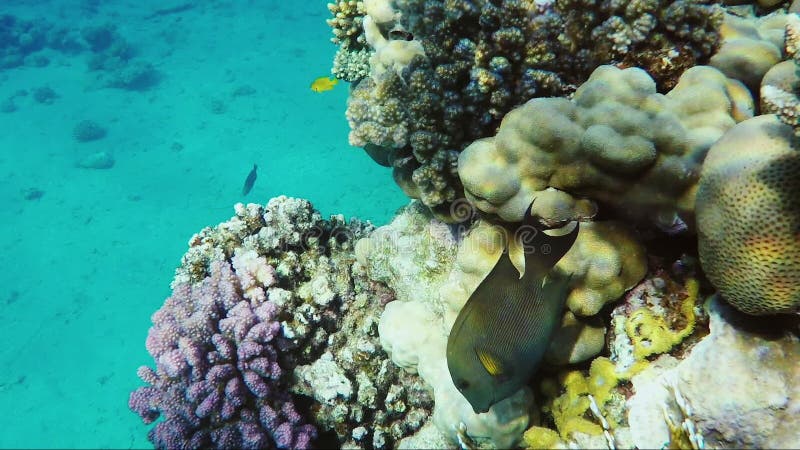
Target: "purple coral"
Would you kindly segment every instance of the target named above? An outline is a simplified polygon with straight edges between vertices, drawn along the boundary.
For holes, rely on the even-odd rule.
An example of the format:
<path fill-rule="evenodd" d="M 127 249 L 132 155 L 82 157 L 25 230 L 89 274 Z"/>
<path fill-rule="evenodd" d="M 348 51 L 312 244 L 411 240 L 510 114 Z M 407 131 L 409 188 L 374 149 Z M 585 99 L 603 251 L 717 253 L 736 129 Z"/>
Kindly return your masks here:
<path fill-rule="evenodd" d="M 152 317 L 152 323 L 145 346 L 156 361 L 156 370 L 143 366 L 138 371 L 140 378 L 147 384 L 131 393 L 128 406 L 148 424 L 163 416 L 163 420 L 150 431 L 149 438 L 156 448 L 309 448 L 317 433 L 314 425 L 306 424 L 296 409 L 279 361 L 276 339 L 280 332 L 280 325 L 276 319 L 277 307 L 268 300 L 254 302 L 243 297 L 239 278 L 228 262 L 216 260 L 210 264 L 210 275 L 198 283 L 180 283 L 174 286 L 173 293 Z"/>

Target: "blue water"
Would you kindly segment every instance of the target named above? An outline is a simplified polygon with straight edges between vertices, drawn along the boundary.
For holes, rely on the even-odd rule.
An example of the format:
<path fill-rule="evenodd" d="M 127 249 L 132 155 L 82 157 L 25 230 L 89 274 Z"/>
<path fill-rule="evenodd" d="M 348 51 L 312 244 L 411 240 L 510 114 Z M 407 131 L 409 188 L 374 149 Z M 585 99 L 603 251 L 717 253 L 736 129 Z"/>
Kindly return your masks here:
<path fill-rule="evenodd" d="M 3 1 L 0 13 L 60 30 L 85 48 L 78 50 L 44 48 L 31 54 L 21 66 L 0 69 L 0 102 L 6 101 L 0 120 L 0 366 L 1 448 L 151 448 L 140 418 L 127 409 L 128 392 L 140 385 L 135 368 L 152 361 L 143 346 L 151 315 L 169 293 L 169 282 L 193 232 L 231 218 L 236 201 L 265 203 L 278 194 L 308 198 L 325 215 L 340 213 L 384 223 L 406 200 L 385 169 L 373 163 L 360 149 L 349 147 L 344 112 L 348 86 L 341 82 L 333 91 L 314 93 L 308 87 L 313 79 L 328 74 L 335 47 L 329 41 L 326 1 L 201 1 L 159 0 L 141 1 Z M 123 62 L 101 55 L 105 69 L 90 71 L 89 60 L 98 54 L 88 49 L 81 30 L 110 25 L 136 53 Z M 107 86 L 116 77 L 149 62 L 158 78 L 123 88 Z M 74 137 L 76 124 L 87 119 L 107 130 L 104 138 L 82 143 Z M 75 163 L 97 154 L 113 157 L 114 166 L 106 169 L 78 168 Z M 254 162 L 259 166 L 258 180 L 249 196 L 241 196 L 242 184 Z M 155 10 L 186 4 L 194 6 L 179 12 L 150 16 Z M 57 96 L 47 98 L 46 86 Z"/>

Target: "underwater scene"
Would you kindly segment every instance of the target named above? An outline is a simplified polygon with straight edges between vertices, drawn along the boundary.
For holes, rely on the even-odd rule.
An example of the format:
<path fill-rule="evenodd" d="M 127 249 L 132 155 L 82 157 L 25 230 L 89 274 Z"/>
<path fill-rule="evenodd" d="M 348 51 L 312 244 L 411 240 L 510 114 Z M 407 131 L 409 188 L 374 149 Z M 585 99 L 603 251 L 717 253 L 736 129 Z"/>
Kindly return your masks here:
<path fill-rule="evenodd" d="M 576 449 L 800 448 L 800 0 L 188 0 L 6 0 L 0 6 L 0 250 L 0 409 L 0 448 L 221 449 Z"/>

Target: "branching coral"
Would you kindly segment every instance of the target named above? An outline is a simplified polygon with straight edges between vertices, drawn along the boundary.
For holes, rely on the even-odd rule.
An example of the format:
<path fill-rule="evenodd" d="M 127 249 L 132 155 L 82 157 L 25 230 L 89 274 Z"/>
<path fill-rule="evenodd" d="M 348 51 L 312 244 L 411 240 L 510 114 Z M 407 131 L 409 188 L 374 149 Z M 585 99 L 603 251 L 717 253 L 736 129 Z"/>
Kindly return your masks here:
<path fill-rule="evenodd" d="M 324 221 L 306 200 L 278 197 L 265 205 L 237 205 L 235 218 L 195 235 L 173 283 L 173 295 L 154 316 L 147 346 L 156 362 L 156 369 L 140 368 L 141 378 L 148 384 L 131 394 L 130 405 L 148 424 L 161 414 L 166 419 L 154 428 L 150 438 L 158 448 L 213 447 L 305 448 L 316 433 L 308 422 L 349 448 L 382 449 L 394 447 L 399 440 L 420 428 L 430 415 L 431 397 L 418 377 L 393 366 L 377 341 L 377 322 L 383 306 L 379 292 L 363 273 L 354 271 L 354 242 L 372 228 L 358 221 L 345 222 L 340 215 Z"/>
<path fill-rule="evenodd" d="M 366 46 L 366 41 L 363 30 L 363 19 L 366 12 L 363 1 L 359 0 L 340 0 L 327 5 L 333 17 L 327 20 L 327 24 L 331 27 L 334 35 L 330 40 L 339 47 L 334 58 L 332 72 L 337 78 L 347 81 L 356 81 L 366 77 L 370 69 L 368 60 L 371 52 Z"/>
<path fill-rule="evenodd" d="M 280 333 L 281 326 L 277 319 L 277 306 L 268 300 L 250 301 L 242 296 L 239 279 L 227 262 L 216 261 L 211 264 L 210 275 L 198 284 L 177 284 L 173 294 L 153 317 L 153 325 L 147 339 L 148 350 L 157 362 L 157 371 L 144 366 L 139 369 L 139 375 L 148 385 L 131 393 L 129 406 L 149 424 L 162 414 L 165 418 L 150 431 L 149 438 L 157 448 L 210 447 L 214 448 L 247 447 L 309 448 L 317 430 L 311 425 L 306 424 L 296 408 L 293 398 L 287 394 L 287 362 L 279 360 L 280 345 L 275 339 Z"/>
<path fill-rule="evenodd" d="M 588 73 L 598 65 L 616 61 L 626 67 L 642 67 L 655 79 L 661 91 L 672 88 L 683 71 L 698 64 L 704 64 L 716 49 L 719 38 L 718 30 L 723 20 L 722 8 L 711 0 L 643 0 L 621 1 L 577 0 L 555 0 L 555 6 L 565 23 L 565 35 L 569 46 L 577 55 L 583 70 Z"/>

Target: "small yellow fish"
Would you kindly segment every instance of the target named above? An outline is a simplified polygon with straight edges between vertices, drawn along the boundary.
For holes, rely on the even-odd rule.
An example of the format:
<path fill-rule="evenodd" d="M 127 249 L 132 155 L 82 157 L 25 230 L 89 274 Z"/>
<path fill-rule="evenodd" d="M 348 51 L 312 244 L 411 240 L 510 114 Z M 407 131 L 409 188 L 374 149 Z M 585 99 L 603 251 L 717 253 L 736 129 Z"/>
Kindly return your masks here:
<path fill-rule="evenodd" d="M 312 82 L 310 86 L 312 91 L 317 92 L 322 92 L 332 90 L 339 80 L 334 78 L 324 76 L 316 79 Z"/>

